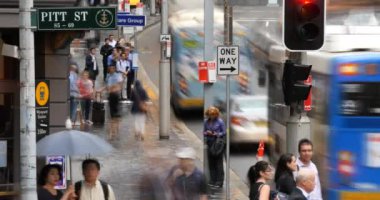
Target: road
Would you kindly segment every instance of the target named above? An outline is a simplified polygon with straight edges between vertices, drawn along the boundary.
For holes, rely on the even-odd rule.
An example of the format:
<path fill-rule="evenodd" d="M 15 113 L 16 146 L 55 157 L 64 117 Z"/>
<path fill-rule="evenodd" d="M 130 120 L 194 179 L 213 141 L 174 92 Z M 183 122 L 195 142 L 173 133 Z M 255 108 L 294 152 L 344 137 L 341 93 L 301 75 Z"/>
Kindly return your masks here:
<path fill-rule="evenodd" d="M 139 35 L 138 39 L 138 43 L 140 55 L 140 59 L 153 83 L 158 87 L 159 83 L 159 72 L 160 46 L 159 41 L 160 27 L 159 23 L 149 28 Z M 260 7 L 255 9 L 244 7 L 239 7 L 234 10 L 234 20 L 239 22 L 250 28 L 255 21 L 274 21 L 278 19 L 278 12 L 279 8 L 273 7 L 268 8 Z M 255 145 L 240 147 L 236 148 L 232 148 L 233 152 L 231 155 L 231 168 L 245 181 L 246 174 L 250 166 L 256 162 L 255 151 Z M 201 112 L 193 112 L 191 113 L 186 113 L 186 117 L 181 118 L 191 131 L 192 130 L 200 138 L 202 138 L 202 126 L 203 116 Z"/>

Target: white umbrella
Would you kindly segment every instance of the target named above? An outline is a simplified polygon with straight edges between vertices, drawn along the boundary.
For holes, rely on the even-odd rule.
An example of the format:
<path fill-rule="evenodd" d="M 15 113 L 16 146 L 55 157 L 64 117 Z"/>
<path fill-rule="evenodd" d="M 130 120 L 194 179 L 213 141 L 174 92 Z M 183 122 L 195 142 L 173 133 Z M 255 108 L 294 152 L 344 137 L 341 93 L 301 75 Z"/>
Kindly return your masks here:
<path fill-rule="evenodd" d="M 37 156 L 62 155 L 74 156 L 87 155 L 103 155 L 111 152 L 114 148 L 106 141 L 100 137 L 90 133 L 74 130 L 65 130 L 60 132 L 51 134 L 38 141 L 37 146 Z"/>

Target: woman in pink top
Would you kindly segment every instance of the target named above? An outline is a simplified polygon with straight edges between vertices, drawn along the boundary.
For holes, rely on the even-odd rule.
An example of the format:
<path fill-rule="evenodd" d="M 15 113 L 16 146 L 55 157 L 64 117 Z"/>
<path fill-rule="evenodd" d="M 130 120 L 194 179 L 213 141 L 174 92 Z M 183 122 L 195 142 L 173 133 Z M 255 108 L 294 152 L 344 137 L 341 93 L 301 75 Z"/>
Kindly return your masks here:
<path fill-rule="evenodd" d="M 93 84 L 92 80 L 89 79 L 89 72 L 87 71 L 83 71 L 82 74 L 81 78 L 78 81 L 78 87 L 80 95 L 81 100 L 81 104 L 82 116 L 84 116 L 84 122 L 82 119 L 82 123 L 85 123 L 92 124 L 91 120 L 90 122 L 90 115 L 91 101 L 93 97 Z"/>

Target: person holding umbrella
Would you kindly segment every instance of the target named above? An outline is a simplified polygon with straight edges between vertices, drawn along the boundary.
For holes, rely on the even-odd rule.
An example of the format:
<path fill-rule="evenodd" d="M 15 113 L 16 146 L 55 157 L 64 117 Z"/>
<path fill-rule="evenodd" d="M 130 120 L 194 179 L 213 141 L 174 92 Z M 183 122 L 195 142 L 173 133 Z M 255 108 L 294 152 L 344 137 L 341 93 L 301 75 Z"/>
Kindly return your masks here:
<path fill-rule="evenodd" d="M 37 191 L 38 196 L 38 200 L 75 200 L 76 198 L 74 188 L 71 184 L 68 188 L 65 193 L 63 193 L 55 188 L 55 187 L 60 180 L 62 180 L 62 169 L 60 165 L 48 164 L 43 167 L 40 173 L 40 175 L 38 181 L 38 185 L 40 186 Z"/>

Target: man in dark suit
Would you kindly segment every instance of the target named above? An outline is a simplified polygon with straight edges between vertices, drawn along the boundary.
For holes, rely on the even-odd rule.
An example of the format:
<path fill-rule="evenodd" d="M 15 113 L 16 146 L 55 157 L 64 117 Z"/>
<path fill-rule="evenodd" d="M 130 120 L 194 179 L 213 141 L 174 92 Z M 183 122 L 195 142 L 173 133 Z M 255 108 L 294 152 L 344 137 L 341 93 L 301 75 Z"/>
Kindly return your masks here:
<path fill-rule="evenodd" d="M 97 76 L 99 71 L 97 62 L 96 61 L 96 55 L 95 57 L 96 49 L 93 47 L 89 49 L 89 53 L 86 57 L 86 65 L 85 70 L 89 72 L 90 78 L 94 83 L 95 85 L 96 76 Z"/>
<path fill-rule="evenodd" d="M 292 192 L 289 196 L 288 200 L 310 200 L 310 193 L 314 190 L 315 184 L 315 173 L 312 171 L 308 169 L 301 169 L 298 173 L 296 178 L 296 182 L 297 186 Z"/>

